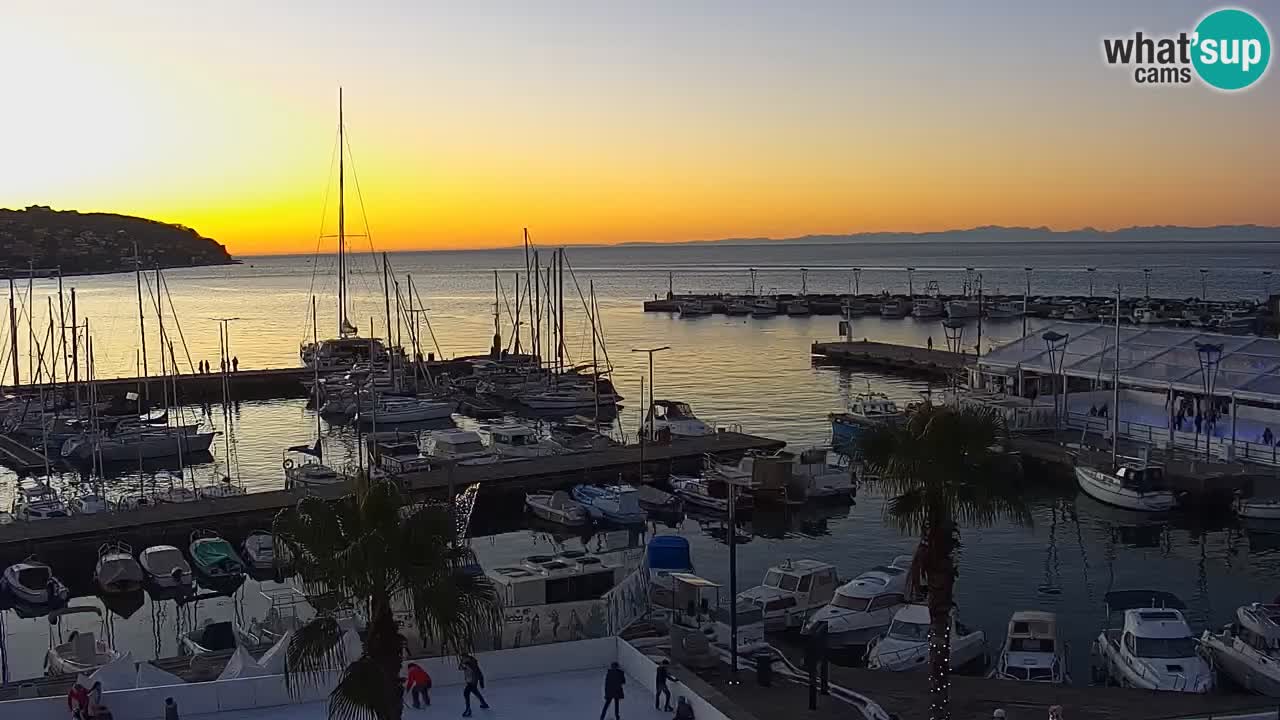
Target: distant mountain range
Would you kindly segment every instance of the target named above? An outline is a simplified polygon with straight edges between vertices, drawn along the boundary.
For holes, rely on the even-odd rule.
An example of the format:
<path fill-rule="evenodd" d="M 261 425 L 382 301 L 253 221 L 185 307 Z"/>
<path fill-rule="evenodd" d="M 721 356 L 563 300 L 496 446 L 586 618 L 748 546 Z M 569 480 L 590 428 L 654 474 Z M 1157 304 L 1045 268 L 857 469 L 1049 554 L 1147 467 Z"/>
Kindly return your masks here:
<path fill-rule="evenodd" d="M 63 275 L 116 272 L 135 269 L 135 247 L 143 268 L 177 267 L 229 264 L 235 262 L 224 246 L 188 227 L 125 215 L 54 210 L 45 206 L 33 206 L 20 210 L 0 209 L 0 276 L 24 276 L 30 267 L 44 274 L 54 268 L 60 268 Z"/>
<path fill-rule="evenodd" d="M 991 226 L 932 232 L 873 232 L 838 235 L 809 235 L 785 238 L 733 238 L 687 241 L 674 243 L 638 242 L 620 243 L 625 246 L 711 244 L 757 245 L 790 242 L 816 244 L 926 242 L 966 242 L 1017 243 L 1049 241 L 1068 242 L 1206 242 L 1223 241 L 1246 242 L 1280 242 L 1280 227 L 1252 225 L 1223 225 L 1208 227 L 1164 226 L 1138 226 L 1108 231 L 1091 228 L 1058 231 L 1046 228 Z"/>

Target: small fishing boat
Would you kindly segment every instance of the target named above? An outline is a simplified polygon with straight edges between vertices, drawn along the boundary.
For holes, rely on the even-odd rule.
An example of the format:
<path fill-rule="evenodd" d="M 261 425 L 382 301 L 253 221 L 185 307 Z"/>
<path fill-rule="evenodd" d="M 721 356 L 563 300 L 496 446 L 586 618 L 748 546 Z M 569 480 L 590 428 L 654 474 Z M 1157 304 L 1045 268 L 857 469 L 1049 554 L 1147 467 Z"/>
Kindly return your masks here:
<path fill-rule="evenodd" d="M 695 300 L 691 301 L 687 301 L 679 303 L 679 311 L 682 318 L 700 317 L 710 315 L 712 311 L 709 305 L 700 301 Z"/>
<path fill-rule="evenodd" d="M 725 311 L 727 316 L 745 316 L 751 314 L 753 309 L 752 305 L 745 300 L 739 299 L 727 302 Z"/>
<path fill-rule="evenodd" d="M 807 316 L 811 314 L 811 310 L 809 304 L 802 300 L 794 300 L 786 303 L 786 313 L 790 316 Z"/>
<path fill-rule="evenodd" d="M 218 580 L 238 577 L 244 573 L 244 564 L 229 542 L 209 530 L 197 530 L 192 533 L 189 551 L 195 571 L 209 580 Z"/>
<path fill-rule="evenodd" d="M 916 318 L 934 318 L 943 316 L 945 313 L 945 308 L 941 300 L 936 297 L 924 297 L 913 300 L 912 313 Z"/>
<path fill-rule="evenodd" d="M 484 420 L 501 418 L 505 413 L 504 409 L 500 406 L 486 401 L 479 398 L 469 397 L 459 401 L 459 412 L 472 418 Z"/>
<path fill-rule="evenodd" d="M 428 456 L 440 460 L 451 461 L 461 465 L 478 465 L 496 462 L 500 459 L 492 449 L 484 445 L 479 434 L 473 431 L 456 429 L 434 431 L 428 436 L 425 449 Z"/>
<path fill-rule="evenodd" d="M 854 447 L 859 439 L 869 428 L 901 423 L 905 416 L 895 403 L 882 393 L 867 392 L 854 397 L 846 412 L 829 414 L 832 430 L 832 445 L 839 450 L 847 450 Z"/>
<path fill-rule="evenodd" d="M 885 636 L 875 641 L 868 648 L 868 667 L 872 669 L 895 671 L 923 670 L 928 664 L 929 650 L 930 613 L 928 607 L 922 604 L 910 604 L 897 611 Z M 953 609 L 950 615 L 950 666 L 955 671 L 982 660 L 985 656 L 985 633 L 980 630 L 973 630 L 958 622 L 957 612 Z"/>
<path fill-rule="evenodd" d="M 665 492 L 651 485 L 643 484 L 636 488 L 638 499 L 642 507 L 655 512 L 677 512 L 682 504 L 682 500 L 674 494 Z"/>
<path fill-rule="evenodd" d="M 963 299 L 959 300 L 953 300 L 946 303 L 947 316 L 951 319 L 960 319 L 975 318 L 979 316 L 981 312 L 981 305 L 978 300 L 970 299 Z"/>
<path fill-rule="evenodd" d="M 1233 503 L 1233 509 L 1239 518 L 1258 520 L 1280 520 L 1280 497 L 1261 498 L 1257 497 L 1245 497 L 1238 494 Z"/>
<path fill-rule="evenodd" d="M 604 520 L 619 524 L 639 524 L 647 521 L 647 512 L 640 507 L 638 496 L 634 488 L 625 485 L 599 486 L 581 484 L 573 487 L 572 498 L 583 506 L 593 519 Z"/>
<path fill-rule="evenodd" d="M 20 481 L 12 504 L 12 516 L 17 521 L 35 521 L 69 516 L 69 514 L 63 501 L 50 486 L 40 481 L 25 479 Z"/>
<path fill-rule="evenodd" d="M 751 314 L 752 318 L 766 318 L 775 316 L 778 312 L 778 304 L 775 298 L 762 297 L 756 298 L 752 305 Z"/>
<path fill-rule="evenodd" d="M 146 581 L 157 587 L 175 589 L 190 588 L 193 584 L 193 577 L 191 567 L 178 548 L 170 545 L 158 545 L 145 548 L 139 556 L 139 563 L 145 573 Z"/>
<path fill-rule="evenodd" d="M 80 493 L 70 498 L 66 504 L 70 513 L 76 515 L 92 515 L 109 511 L 109 504 L 104 496 L 90 488 L 83 488 Z"/>
<path fill-rule="evenodd" d="M 992 678 L 1031 682 L 1061 684 L 1070 684 L 1066 646 L 1059 639 L 1057 618 L 1054 613 L 1035 611 L 1016 611 L 1010 618 L 1004 647 L 991 672 Z"/>
<path fill-rule="evenodd" d="M 1280 697 L 1280 605 L 1254 603 L 1237 608 L 1235 621 L 1225 626 L 1221 633 L 1203 632 L 1199 646 L 1211 656 L 1215 666 L 1246 690 L 1271 697 Z"/>
<path fill-rule="evenodd" d="M 222 498 L 242 496 L 246 494 L 245 488 L 239 485 L 234 484 L 230 476 L 224 476 L 221 481 L 208 483 L 195 489 L 195 495 L 200 499 L 218 499 Z"/>
<path fill-rule="evenodd" d="M 551 456 L 563 453 L 565 449 L 553 441 L 542 439 L 534 428 L 517 422 L 492 426 L 482 426 L 480 430 L 483 435 L 487 435 L 489 440 L 489 448 L 503 459 L 520 459 Z"/>
<path fill-rule="evenodd" d="M 786 560 L 768 569 L 761 585 L 756 586 L 739 593 L 738 599 L 756 605 L 762 612 L 766 631 L 776 631 L 802 627 L 810 615 L 824 606 L 832 599 L 837 585 L 836 567 L 816 560 L 794 560 Z"/>
<path fill-rule="evenodd" d="M 295 632 L 304 624 L 298 614 L 298 609 L 305 606 L 305 597 L 292 587 L 263 589 L 260 594 L 270 602 L 267 612 L 262 619 L 252 618 L 245 633 L 263 644 L 279 642 L 288 632 Z"/>
<path fill-rule="evenodd" d="M 45 657 L 46 674 L 53 676 L 60 675 L 87 674 L 122 657 L 122 653 L 116 650 L 103 638 L 107 636 L 104 615 L 100 609 L 92 606 L 82 606 L 54 610 L 49 616 L 51 639 L 51 645 Z M 62 632 L 69 619 L 81 614 L 91 614 L 96 616 L 100 627 L 97 636 L 93 631 L 73 629 L 62 641 Z M 52 639 L 53 627 L 57 627 L 58 641 Z"/>
<path fill-rule="evenodd" d="M 534 492 L 526 495 L 525 504 L 536 517 L 546 521 L 574 527 L 585 525 L 590 522 L 590 516 L 585 507 L 571 498 L 564 490 L 552 492 Z"/>
<path fill-rule="evenodd" d="M 863 648 L 888 627 L 897 611 L 906 605 L 907 588 L 912 556 L 897 556 L 889 565 L 876 566 L 837 588 L 831 602 L 810 617 L 802 629 L 802 634 L 809 635 L 820 632 L 820 626 L 825 626 L 826 645 L 833 648 Z"/>
<path fill-rule="evenodd" d="M 185 654 L 200 657 L 220 652 L 234 650 L 238 647 L 252 648 L 259 644 L 259 639 L 237 624 L 230 621 L 214 621 L 210 618 L 206 618 L 199 627 L 181 635 L 181 648 Z"/>
<path fill-rule="evenodd" d="M 1165 485 L 1162 467 L 1136 464 L 1123 464 L 1112 472 L 1077 464 L 1074 470 L 1079 486 L 1084 493 L 1101 502 L 1130 510 L 1144 512 L 1165 512 L 1173 509 L 1177 503 L 1176 497 Z"/>
<path fill-rule="evenodd" d="M 242 544 L 243 556 L 250 570 L 265 571 L 271 571 L 276 569 L 276 557 L 274 536 L 269 532 L 264 530 L 256 530 L 249 533 Z"/>
<path fill-rule="evenodd" d="M 704 478 L 672 475 L 669 481 L 674 493 L 686 503 L 724 513 L 728 511 L 728 485 L 724 483 L 714 483 Z M 754 502 L 752 496 L 745 492 L 738 492 L 736 496 L 736 511 L 744 511 L 752 509 Z"/>
<path fill-rule="evenodd" d="M 885 300 L 880 307 L 879 313 L 882 317 L 893 318 L 901 318 L 905 317 L 911 313 L 913 309 L 913 305 L 909 300 L 893 298 Z"/>
<path fill-rule="evenodd" d="M 138 561 L 134 558 L 132 548 L 124 542 L 114 541 L 100 546 L 94 576 L 95 583 L 104 594 L 120 594 L 138 591 L 143 587 L 144 573 Z"/>
<path fill-rule="evenodd" d="M 1150 590 L 1123 590 L 1106 593 L 1107 624 L 1099 634 L 1093 646 L 1095 679 L 1109 678 L 1122 686 L 1142 689 L 1197 693 L 1207 693 L 1213 688 L 1213 670 L 1201 653 L 1182 612 L 1186 605 L 1176 596 L 1166 592 Z M 1122 620 L 1118 627 L 1112 627 L 1117 616 Z"/>
<path fill-rule="evenodd" d="M 1069 321 L 1084 322 L 1095 321 L 1099 319 L 1099 315 L 1087 305 L 1082 303 L 1072 303 L 1063 313 L 1062 319 Z"/>
<path fill-rule="evenodd" d="M 990 305 L 987 309 L 987 314 L 990 319 L 1009 319 L 1023 317 L 1023 303 L 1016 301 L 1001 301 Z"/>
<path fill-rule="evenodd" d="M 641 433 L 646 437 L 661 437 L 665 434 L 675 437 L 689 437 L 711 435 L 715 434 L 715 429 L 696 417 L 688 403 L 666 400 L 655 400 L 652 404 L 647 417 L 641 428 Z"/>
<path fill-rule="evenodd" d="M 7 567 L 0 579 L 0 590 L 18 602 L 28 606 L 47 607 L 56 607 L 65 604 L 69 596 L 68 588 L 52 573 L 49 565 L 30 559 Z"/>

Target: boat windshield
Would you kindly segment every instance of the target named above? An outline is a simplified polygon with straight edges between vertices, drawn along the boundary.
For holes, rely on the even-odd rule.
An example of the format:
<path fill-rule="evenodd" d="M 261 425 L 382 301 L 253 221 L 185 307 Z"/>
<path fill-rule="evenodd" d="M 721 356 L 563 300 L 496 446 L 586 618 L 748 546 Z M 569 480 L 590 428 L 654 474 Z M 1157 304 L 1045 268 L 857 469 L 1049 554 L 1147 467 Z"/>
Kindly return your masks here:
<path fill-rule="evenodd" d="M 1030 638 L 1010 638 L 1009 643 L 1009 650 L 1013 652 L 1038 653 L 1054 653 L 1054 640 L 1049 638 L 1042 638 L 1038 639 Z"/>
<path fill-rule="evenodd" d="M 499 443 L 514 447 L 527 446 L 533 444 L 531 436 L 524 434 L 501 434 L 496 437 Z"/>
<path fill-rule="evenodd" d="M 925 642 L 928 640 L 929 628 L 928 624 L 921 624 L 911 623 L 899 620 L 895 620 L 891 624 L 888 635 L 893 638 L 911 641 Z"/>
<path fill-rule="evenodd" d="M 1166 659 L 1196 657 L 1196 642 L 1192 637 L 1172 638 L 1148 638 L 1136 637 L 1135 655 L 1144 658 L 1157 658 Z"/>
<path fill-rule="evenodd" d="M 782 576 L 780 572 L 771 570 L 767 572 L 766 576 L 763 583 L 764 586 L 776 588 L 780 586 L 781 578 Z"/>
<path fill-rule="evenodd" d="M 181 567 L 184 562 L 183 556 L 180 550 L 174 548 L 166 550 L 158 551 L 148 553 L 149 561 L 153 568 L 159 570 Z"/>
<path fill-rule="evenodd" d="M 861 598 L 837 593 L 832 601 L 832 605 L 839 608 L 860 612 L 866 612 L 870 603 L 870 598 Z"/>
<path fill-rule="evenodd" d="M 483 453 L 488 451 L 479 441 L 466 441 L 458 443 L 440 443 L 447 454 L 458 454 Z"/>

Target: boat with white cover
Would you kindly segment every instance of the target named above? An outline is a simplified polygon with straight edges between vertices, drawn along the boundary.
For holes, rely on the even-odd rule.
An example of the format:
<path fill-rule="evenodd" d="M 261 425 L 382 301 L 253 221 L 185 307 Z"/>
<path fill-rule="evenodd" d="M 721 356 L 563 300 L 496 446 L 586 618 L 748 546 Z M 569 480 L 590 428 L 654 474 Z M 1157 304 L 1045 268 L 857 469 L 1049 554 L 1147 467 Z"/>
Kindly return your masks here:
<path fill-rule="evenodd" d="M 102 610 L 91 606 L 61 608 L 49 614 L 51 636 L 56 626 L 58 639 L 55 643 L 51 637 L 51 645 L 46 654 L 45 663 L 46 675 L 59 675 L 89 673 L 122 657 L 122 653 L 114 649 L 106 639 L 108 635 Z M 69 619 L 84 614 L 93 614 L 98 619 L 99 631 L 72 629 L 63 641 L 63 629 L 70 624 Z"/>
<path fill-rule="evenodd" d="M 1108 678 L 1121 686 L 1152 690 L 1199 693 L 1209 692 L 1213 686 L 1213 672 L 1209 663 L 1200 653 L 1196 639 L 1182 613 L 1186 605 L 1176 596 L 1167 592 L 1151 590 L 1111 591 L 1104 596 L 1108 613 L 1107 624 L 1099 634 L 1093 646 L 1095 679 Z M 1120 626 L 1113 626 L 1118 617 Z"/>
<path fill-rule="evenodd" d="M 68 439 L 61 449 L 61 457 L 79 462 L 91 462 L 95 457 L 105 462 L 120 462 L 162 458 L 208 451 L 215 437 L 214 432 L 192 432 L 183 427 L 171 428 L 162 427 L 138 432 L 128 432 L 110 436 L 89 435 Z"/>
<path fill-rule="evenodd" d="M 63 605 L 69 597 L 68 589 L 53 573 L 48 565 L 31 559 L 7 567 L 0 579 L 0 590 L 22 604 L 41 607 Z"/>
<path fill-rule="evenodd" d="M 488 436 L 490 449 L 503 459 L 520 459 L 551 456 L 564 453 L 565 449 L 557 443 L 548 439 L 542 439 L 534 428 L 518 423 L 510 423 L 501 425 L 481 426 L 481 433 Z"/>
<path fill-rule="evenodd" d="M 241 545 L 244 558 L 251 570 L 264 571 L 270 571 L 276 569 L 276 552 L 274 536 L 270 532 L 263 530 L 256 530 L 249 533 Z"/>
<path fill-rule="evenodd" d="M 931 622 L 929 608 L 923 604 L 913 603 L 902 608 L 895 614 L 886 634 L 868 647 L 868 668 L 895 672 L 925 669 L 928 665 L 929 651 L 928 641 Z M 957 618 L 958 613 L 954 608 L 950 614 L 950 664 L 952 669 L 956 670 L 984 660 L 986 653 L 984 631 L 971 629 L 960 623 Z"/>
<path fill-rule="evenodd" d="M 912 556 L 896 556 L 890 564 L 876 566 L 837 588 L 831 602 L 812 615 L 802 628 L 802 634 L 818 633 L 820 624 L 825 624 L 827 646 L 834 648 L 853 648 L 864 647 L 881 634 L 891 623 L 895 613 L 907 604 L 906 596 Z"/>
<path fill-rule="evenodd" d="M 1211 656 L 1216 667 L 1244 689 L 1271 697 L 1280 697 L 1280 605 L 1255 603 L 1237 608 L 1235 621 L 1216 634 L 1206 629 L 1201 638 L 1201 648 Z"/>
<path fill-rule="evenodd" d="M 571 498 L 568 493 L 562 490 L 552 492 L 535 492 L 527 494 L 525 500 L 526 505 L 535 516 L 543 520 L 572 527 L 582 526 L 590 523 L 590 516 L 585 507 Z"/>
<path fill-rule="evenodd" d="M 756 586 L 739 593 L 738 599 L 755 605 L 761 609 L 766 630 L 773 631 L 802 627 L 809 616 L 832 600 L 837 583 L 835 566 L 816 560 L 804 559 L 792 561 L 788 559 L 768 569 L 761 585 Z"/>
<path fill-rule="evenodd" d="M 1238 495 L 1233 502 L 1233 508 L 1237 516 L 1247 519 L 1260 520 L 1280 520 L 1280 497 L 1247 497 Z"/>
<path fill-rule="evenodd" d="M 709 509 L 722 513 L 728 513 L 728 484 L 721 482 L 714 482 L 703 478 L 672 475 L 669 481 L 675 495 L 691 505 Z M 747 511 L 753 508 L 753 498 L 748 492 L 738 492 L 735 499 L 736 511 Z"/>
<path fill-rule="evenodd" d="M 1053 612 L 1025 611 L 1013 612 L 1009 621 L 1005 643 L 990 676 L 998 679 L 1057 684 L 1069 684 L 1070 680 L 1066 647 L 1059 637 L 1057 617 Z"/>
<path fill-rule="evenodd" d="M 139 563 L 143 570 L 147 581 L 156 587 L 174 589 L 191 589 L 194 581 L 191 567 L 179 549 L 170 545 L 158 545 L 145 548 L 139 556 Z"/>
<path fill-rule="evenodd" d="M 715 434 L 715 429 L 697 418 L 688 403 L 666 400 L 655 400 L 652 404 L 647 417 L 641 428 L 641 434 L 645 437 L 661 437 L 664 433 L 674 437 L 689 437 Z"/>
<path fill-rule="evenodd" d="M 473 431 L 458 429 L 432 431 L 427 438 L 425 449 L 428 456 L 441 460 L 451 461 L 461 465 L 477 465 L 497 462 L 500 458 L 492 449 L 484 445 L 479 434 Z"/>
<path fill-rule="evenodd" d="M 42 481 L 23 479 L 19 483 L 14 496 L 11 513 L 14 519 L 20 521 L 34 521 L 69 516 L 68 511 L 64 503 L 55 490 Z"/>
<path fill-rule="evenodd" d="M 647 520 L 648 514 L 640 505 L 638 495 L 633 487 L 625 485 L 598 486 L 581 484 L 573 487 L 571 493 L 572 499 L 582 505 L 593 519 L 604 520 L 619 524 L 641 524 Z"/>
<path fill-rule="evenodd" d="M 116 541 L 104 544 L 100 547 L 94 574 L 95 583 L 104 594 L 120 594 L 138 591 L 142 588 L 144 577 L 143 570 L 133 554 L 132 548 L 124 542 Z"/>
<path fill-rule="evenodd" d="M 1081 490 L 1098 501 L 1130 510 L 1145 512 L 1165 512 L 1173 509 L 1177 504 L 1176 496 L 1167 487 L 1164 480 L 1163 467 L 1134 464 L 1123 464 L 1113 471 L 1098 469 L 1084 465 L 1075 465 L 1075 474 Z"/>
<path fill-rule="evenodd" d="M 204 577 L 210 580 L 219 580 L 239 577 L 245 570 L 243 562 L 229 542 L 209 530 L 197 530 L 192 533 L 189 548 L 189 552 L 193 562 L 194 569 Z"/>

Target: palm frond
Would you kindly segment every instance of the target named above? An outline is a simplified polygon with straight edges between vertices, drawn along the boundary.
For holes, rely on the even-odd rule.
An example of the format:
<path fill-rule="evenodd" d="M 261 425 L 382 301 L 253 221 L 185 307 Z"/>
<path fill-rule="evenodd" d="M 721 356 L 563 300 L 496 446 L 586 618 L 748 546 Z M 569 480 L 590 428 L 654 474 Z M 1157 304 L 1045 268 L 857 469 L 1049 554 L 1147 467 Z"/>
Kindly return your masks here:
<path fill-rule="evenodd" d="M 319 616 L 302 625 L 291 637 L 286 652 L 285 674 L 286 690 L 294 697 L 303 686 L 320 684 L 327 672 L 341 667 L 347 661 L 341 640 L 343 632 L 335 618 L 328 616 Z"/>
<path fill-rule="evenodd" d="M 365 653 L 346 667 L 339 682 L 329 695 L 328 720 L 386 720 L 399 717 L 403 702 L 399 688 L 398 675 L 388 677 L 383 663 Z"/>

